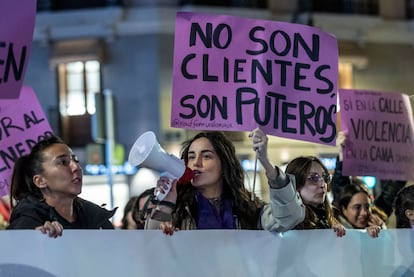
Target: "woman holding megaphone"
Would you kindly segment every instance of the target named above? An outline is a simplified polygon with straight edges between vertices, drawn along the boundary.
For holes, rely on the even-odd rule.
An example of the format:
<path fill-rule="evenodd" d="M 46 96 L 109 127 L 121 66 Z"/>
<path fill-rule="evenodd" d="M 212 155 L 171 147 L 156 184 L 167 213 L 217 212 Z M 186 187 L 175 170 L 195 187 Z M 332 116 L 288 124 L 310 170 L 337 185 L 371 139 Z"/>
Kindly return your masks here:
<path fill-rule="evenodd" d="M 261 229 L 282 232 L 292 229 L 304 219 L 305 209 L 290 177 L 286 175 L 268 161 L 267 146 L 268 138 L 259 128 L 249 134 L 253 143 L 253 147 L 266 172 L 270 188 L 270 203 L 266 203 L 254 196 L 244 187 L 244 173 L 241 165 L 236 155 L 235 146 L 222 132 L 212 131 L 199 133 L 183 143 L 182 153 L 181 157 L 184 161 L 186 166 L 193 172 L 193 178 L 189 182 L 177 185 L 177 180 L 172 180 L 167 176 L 161 176 L 157 182 L 156 191 L 163 193 L 168 190 L 166 195 L 153 211 L 146 221 L 146 229 L 161 229 L 164 233 L 172 235 L 176 230 L 209 229 L 245 229 L 256 230 Z"/>

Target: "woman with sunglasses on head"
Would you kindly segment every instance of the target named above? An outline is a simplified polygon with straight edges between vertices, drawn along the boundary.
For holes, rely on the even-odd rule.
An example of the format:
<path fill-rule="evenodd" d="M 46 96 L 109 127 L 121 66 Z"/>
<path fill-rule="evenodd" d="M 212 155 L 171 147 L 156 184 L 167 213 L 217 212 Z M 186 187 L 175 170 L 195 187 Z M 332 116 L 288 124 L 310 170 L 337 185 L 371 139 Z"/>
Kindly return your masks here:
<path fill-rule="evenodd" d="M 108 220 L 114 215 L 115 210 L 109 211 L 97 205 L 78 197 L 82 189 L 82 181 L 83 173 L 77 157 L 67 145 L 59 138 L 55 136 L 50 136 L 36 144 L 28 155 L 21 156 L 15 163 L 11 183 L 12 212 L 8 229 L 36 229 L 52 237 L 61 236 L 63 229 L 114 229 L 113 224 Z"/>
<path fill-rule="evenodd" d="M 280 182 L 275 181 L 280 176 L 277 170 L 267 159 L 267 137 L 261 132 L 253 132 L 249 135 L 253 142 L 253 149 L 257 152 L 258 158 L 264 166 L 269 181 L 270 191 L 270 203 L 265 203 L 245 188 L 243 169 L 236 155 L 236 149 L 232 142 L 221 132 L 210 131 L 208 132 L 201 132 L 183 143 L 182 157 L 187 167 L 195 174 L 190 183 L 177 185 L 177 180 L 172 181 L 172 187 L 163 200 L 166 204 L 168 201 L 171 205 L 157 205 L 147 219 L 146 224 L 147 229 L 160 229 L 165 233 L 171 235 L 177 230 L 204 229 L 245 229 L 254 230 L 263 229 L 273 231 L 283 232 L 291 229 L 304 219 L 304 207 L 298 194 L 292 185 L 292 180 L 284 176 Z M 156 190 L 163 192 L 167 184 L 171 184 L 167 176 L 163 176 L 158 180 Z"/>

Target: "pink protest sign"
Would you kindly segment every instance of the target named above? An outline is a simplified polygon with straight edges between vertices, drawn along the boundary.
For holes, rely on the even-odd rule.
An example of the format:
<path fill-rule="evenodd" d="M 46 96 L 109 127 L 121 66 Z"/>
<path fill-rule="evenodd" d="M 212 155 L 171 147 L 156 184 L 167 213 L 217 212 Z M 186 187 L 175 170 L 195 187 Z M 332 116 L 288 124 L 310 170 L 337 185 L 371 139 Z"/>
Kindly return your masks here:
<path fill-rule="evenodd" d="M 245 18 L 233 16 L 179 12 L 176 19 L 174 54 L 171 127 L 190 129 L 234 131 L 250 131 L 257 127 L 269 134 L 289 138 L 331 145 L 335 145 L 336 129 L 336 114 L 338 63 L 338 50 L 336 38 L 316 28 L 297 24 Z"/>
<path fill-rule="evenodd" d="M 343 171 L 344 175 L 360 176 L 374 176 L 381 179 L 400 180 L 414 180 L 414 125 L 411 106 L 407 95 L 397 93 L 377 92 L 361 90 L 340 90 L 339 95 L 340 102 L 341 128 L 347 135 L 347 139 L 343 155 Z"/>
<path fill-rule="evenodd" d="M 10 183 L 14 162 L 19 157 L 28 154 L 36 142 L 45 138 L 53 133 L 46 117 L 33 90 L 29 87 L 23 86 L 19 99 L 4 99 L 0 100 L 0 196 L 9 193 Z"/>
<path fill-rule="evenodd" d="M 2 0 L 0 3 L 0 99 L 14 99 L 18 98 L 23 82 L 29 57 L 33 36 L 36 12 L 36 1 L 32 0 Z"/>

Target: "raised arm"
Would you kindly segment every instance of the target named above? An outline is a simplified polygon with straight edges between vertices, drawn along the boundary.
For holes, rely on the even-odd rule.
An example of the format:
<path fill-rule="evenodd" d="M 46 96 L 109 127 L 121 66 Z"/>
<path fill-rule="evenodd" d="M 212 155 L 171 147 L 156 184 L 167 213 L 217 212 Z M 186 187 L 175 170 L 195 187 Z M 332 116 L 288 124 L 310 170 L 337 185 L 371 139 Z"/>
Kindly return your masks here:
<path fill-rule="evenodd" d="M 332 190 L 334 198 L 334 203 L 338 199 L 336 199 L 340 192 L 342 188 L 351 182 L 350 177 L 350 176 L 343 175 L 342 169 L 343 167 L 343 153 L 345 150 L 346 139 L 346 135 L 343 131 L 339 131 L 337 135 L 336 144 L 340 149 L 336 160 L 336 164 L 331 184 L 332 186 Z"/>
<path fill-rule="evenodd" d="M 268 155 L 268 137 L 263 131 L 257 128 L 248 135 L 252 141 L 253 149 L 257 154 L 258 159 L 264 168 L 270 189 L 270 203 L 265 205 L 262 211 L 261 218 L 261 224 L 263 229 L 273 231 L 284 232 L 294 228 L 295 226 L 303 221 L 305 216 L 305 207 L 298 192 L 296 190 L 296 185 L 294 176 L 285 174 L 278 166 L 274 166 L 269 160 Z"/>

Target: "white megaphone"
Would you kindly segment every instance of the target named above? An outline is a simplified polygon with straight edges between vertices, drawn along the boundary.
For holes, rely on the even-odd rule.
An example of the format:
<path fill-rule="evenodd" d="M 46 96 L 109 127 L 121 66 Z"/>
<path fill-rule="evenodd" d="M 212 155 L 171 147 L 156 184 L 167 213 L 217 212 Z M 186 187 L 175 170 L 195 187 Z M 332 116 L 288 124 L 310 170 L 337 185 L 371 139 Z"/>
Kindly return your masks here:
<path fill-rule="evenodd" d="M 166 152 L 159 144 L 154 133 L 149 131 L 142 134 L 134 143 L 130 151 L 128 159 L 129 163 L 134 166 L 140 166 L 155 170 L 160 173 L 169 177 L 170 181 L 167 189 L 163 193 L 157 190 L 156 197 L 159 201 L 162 201 L 172 186 L 172 180 L 177 179 L 179 184 L 182 183 L 190 182 L 193 177 L 193 172 L 185 165 L 184 161 L 173 155 Z"/>

